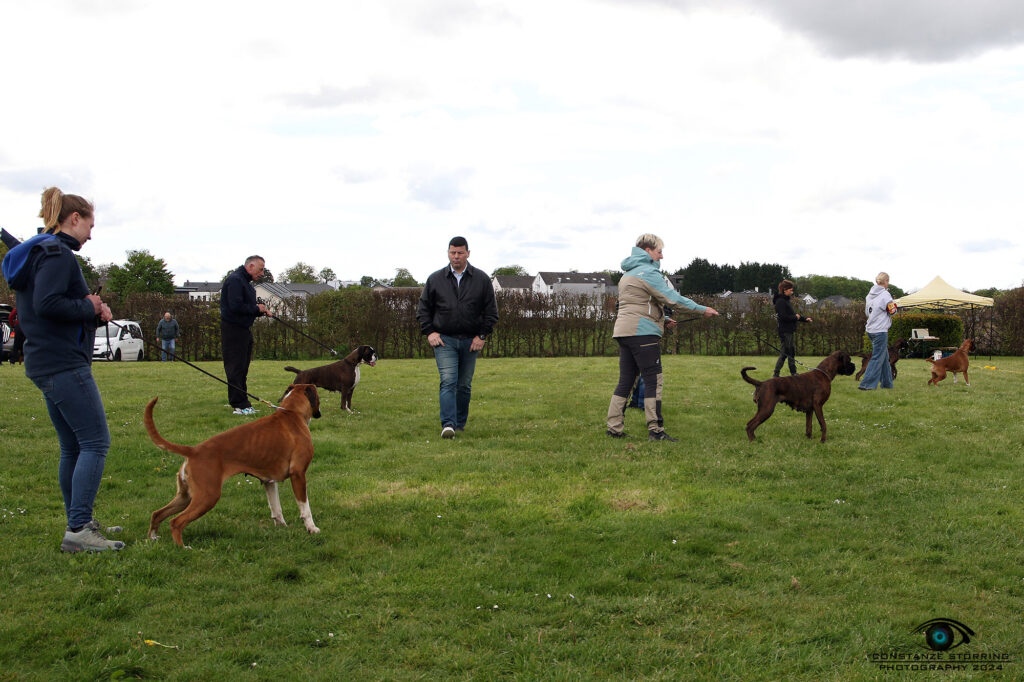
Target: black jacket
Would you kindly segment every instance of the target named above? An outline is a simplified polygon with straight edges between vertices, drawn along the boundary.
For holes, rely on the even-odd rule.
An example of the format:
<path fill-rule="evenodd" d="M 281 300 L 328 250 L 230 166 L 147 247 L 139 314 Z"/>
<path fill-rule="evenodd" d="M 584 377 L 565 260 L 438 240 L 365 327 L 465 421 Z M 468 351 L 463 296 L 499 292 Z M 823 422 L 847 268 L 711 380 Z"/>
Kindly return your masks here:
<path fill-rule="evenodd" d="M 791 333 L 796 331 L 797 322 L 807 322 L 807 317 L 798 316 L 794 311 L 790 302 L 790 297 L 780 293 L 773 294 L 773 302 L 778 319 L 778 333 Z"/>
<path fill-rule="evenodd" d="M 96 314 L 92 303 L 84 298 L 90 293 L 73 251 L 78 251 L 81 246 L 76 239 L 61 232 L 57 238 L 35 248 L 25 266 L 31 273 L 29 284 L 24 289 L 16 292 L 16 302 L 21 326 L 25 336 L 24 353 L 26 376 L 36 378 L 91 365 L 96 323 Z"/>
<path fill-rule="evenodd" d="M 247 328 L 251 327 L 255 319 L 262 314 L 259 309 L 255 290 L 251 284 L 252 278 L 242 265 L 241 266 L 226 277 L 222 285 L 220 301 L 221 323 Z"/>
<path fill-rule="evenodd" d="M 417 317 L 424 335 L 435 332 L 459 338 L 470 338 L 478 335 L 485 336 L 491 333 L 498 320 L 498 314 L 495 296 L 490 278 L 482 271 L 468 264 L 459 285 L 449 265 L 431 274 L 428 278 L 418 303 Z"/>

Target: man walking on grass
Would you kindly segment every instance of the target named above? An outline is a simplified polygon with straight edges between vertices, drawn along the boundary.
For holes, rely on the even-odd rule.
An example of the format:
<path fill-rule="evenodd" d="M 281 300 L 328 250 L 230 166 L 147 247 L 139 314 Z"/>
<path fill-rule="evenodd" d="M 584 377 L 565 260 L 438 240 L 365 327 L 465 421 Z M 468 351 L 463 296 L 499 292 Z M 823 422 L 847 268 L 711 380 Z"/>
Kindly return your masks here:
<path fill-rule="evenodd" d="M 489 276 L 468 263 L 469 252 L 467 239 L 455 236 L 448 244 L 449 265 L 429 275 L 418 304 L 417 316 L 422 332 L 433 349 L 440 376 L 439 402 L 442 438 L 454 438 L 457 432 L 463 431 L 467 422 L 471 395 L 471 384 L 478 352 L 483 348 L 498 319 L 496 300 Z"/>

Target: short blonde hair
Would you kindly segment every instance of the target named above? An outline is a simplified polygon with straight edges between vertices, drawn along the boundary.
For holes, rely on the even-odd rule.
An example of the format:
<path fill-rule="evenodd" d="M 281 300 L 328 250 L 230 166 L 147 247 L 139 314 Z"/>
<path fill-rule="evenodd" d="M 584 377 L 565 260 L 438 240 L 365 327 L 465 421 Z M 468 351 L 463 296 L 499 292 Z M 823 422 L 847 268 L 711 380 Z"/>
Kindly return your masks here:
<path fill-rule="evenodd" d="M 875 279 L 876 284 L 881 285 L 889 283 L 889 275 L 885 272 L 879 272 Z"/>
<path fill-rule="evenodd" d="M 637 238 L 636 246 L 642 249 L 659 249 L 663 248 L 664 244 L 662 239 L 655 235 L 650 233 L 646 233 Z"/>

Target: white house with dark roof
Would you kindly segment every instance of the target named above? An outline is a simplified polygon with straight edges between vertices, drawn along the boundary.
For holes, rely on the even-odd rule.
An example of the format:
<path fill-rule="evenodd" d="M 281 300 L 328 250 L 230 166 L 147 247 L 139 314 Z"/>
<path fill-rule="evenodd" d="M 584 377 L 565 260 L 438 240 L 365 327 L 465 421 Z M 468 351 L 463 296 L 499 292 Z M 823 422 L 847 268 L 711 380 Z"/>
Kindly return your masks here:
<path fill-rule="evenodd" d="M 184 285 L 175 289 L 175 293 L 187 294 L 190 300 L 200 300 L 211 301 L 213 297 L 219 295 L 222 285 L 222 281 L 212 282 L 199 282 L 185 281 Z"/>
<path fill-rule="evenodd" d="M 583 295 L 605 295 L 612 284 L 609 274 L 603 273 L 556 272 L 540 272 L 533 280 L 532 290 L 536 292 L 551 295 L 558 293 L 573 293 Z"/>
<path fill-rule="evenodd" d="M 331 286 L 321 283 L 293 283 L 285 284 L 270 282 L 263 282 L 255 285 L 257 297 L 261 298 L 271 307 L 290 298 L 300 298 L 305 299 L 313 295 L 334 290 Z"/>
<path fill-rule="evenodd" d="M 499 275 L 492 278 L 492 285 L 496 294 L 501 291 L 510 292 L 528 292 L 533 291 L 535 276 L 505 275 Z"/>

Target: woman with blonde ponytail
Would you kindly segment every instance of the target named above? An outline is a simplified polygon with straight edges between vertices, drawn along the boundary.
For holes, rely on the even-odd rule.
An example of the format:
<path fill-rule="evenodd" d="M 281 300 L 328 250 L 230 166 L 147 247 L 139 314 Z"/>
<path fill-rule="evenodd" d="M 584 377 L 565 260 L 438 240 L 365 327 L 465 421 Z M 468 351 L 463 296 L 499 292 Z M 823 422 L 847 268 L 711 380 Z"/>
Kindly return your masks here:
<path fill-rule="evenodd" d="M 106 540 L 93 516 L 93 506 L 101 480 L 110 439 L 102 400 L 91 371 L 92 352 L 96 326 L 113 318 L 110 309 L 98 296 L 90 293 L 74 254 L 90 239 L 94 224 L 93 205 L 78 195 L 64 195 L 59 188 L 51 187 L 43 192 L 39 217 L 43 218 L 45 237 L 37 237 L 16 248 L 27 248 L 16 293 L 20 322 L 25 333 L 24 360 L 26 374 L 43 393 L 49 415 L 57 433 L 60 451 L 58 476 L 67 518 L 67 526 L 60 547 L 65 552 L 121 550 L 124 542 Z M 113 526 L 108 532 L 121 529 Z"/>

